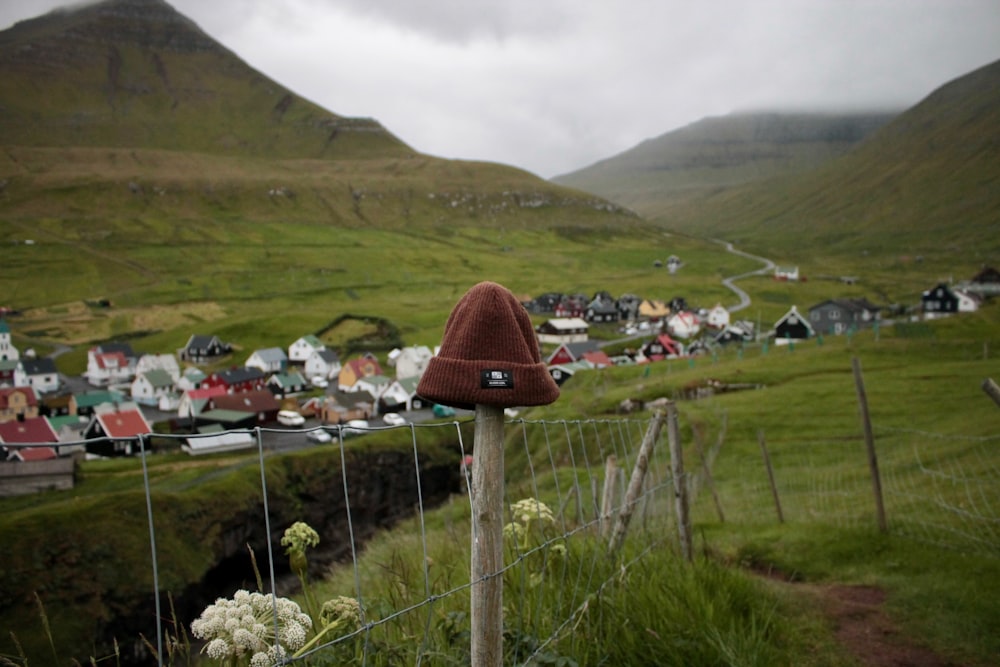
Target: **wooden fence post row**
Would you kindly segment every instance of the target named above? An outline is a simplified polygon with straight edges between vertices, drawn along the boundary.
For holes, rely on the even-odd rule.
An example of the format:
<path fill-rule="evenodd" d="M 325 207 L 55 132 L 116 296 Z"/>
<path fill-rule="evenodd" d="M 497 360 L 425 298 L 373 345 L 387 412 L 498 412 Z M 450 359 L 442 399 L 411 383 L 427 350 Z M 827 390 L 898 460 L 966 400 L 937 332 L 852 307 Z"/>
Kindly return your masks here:
<path fill-rule="evenodd" d="M 639 450 L 633 469 L 622 508 L 617 517 L 609 543 L 609 554 L 615 554 L 623 542 L 628 526 L 642 488 L 655 443 L 658 439 L 664 422 L 664 413 L 658 410 L 652 418 Z M 618 476 L 611 472 L 610 465 L 606 474 L 610 476 Z"/>
<path fill-rule="evenodd" d="M 873 491 L 875 499 L 878 525 L 880 531 L 885 533 L 888 529 L 883 499 L 882 488 L 879 471 L 872 427 L 868 407 L 866 393 L 859 358 L 852 357 L 852 366 L 859 403 L 859 410 L 861 418 L 873 487 Z"/>
<path fill-rule="evenodd" d="M 686 561 L 691 561 L 693 557 L 687 480 L 684 471 L 684 467 L 679 429 L 679 420 L 676 405 L 672 402 L 667 405 L 667 422 L 672 474 L 675 497 L 675 507 L 677 515 L 679 539 L 682 555 Z"/>

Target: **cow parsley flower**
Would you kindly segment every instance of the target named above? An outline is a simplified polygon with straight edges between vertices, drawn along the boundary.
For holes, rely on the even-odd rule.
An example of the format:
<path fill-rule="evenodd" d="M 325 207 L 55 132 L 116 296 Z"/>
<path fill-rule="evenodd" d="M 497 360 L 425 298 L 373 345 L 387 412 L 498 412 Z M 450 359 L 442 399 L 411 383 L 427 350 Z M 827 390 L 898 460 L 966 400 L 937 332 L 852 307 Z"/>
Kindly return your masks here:
<path fill-rule="evenodd" d="M 250 664 L 254 666 L 275 664 L 289 650 L 293 651 L 305 645 L 307 633 L 313 626 L 309 616 L 303 613 L 295 602 L 285 598 L 240 590 L 235 593 L 233 599 L 220 598 L 206 608 L 191 625 L 192 634 L 197 638 L 207 640 L 203 652 L 210 658 L 223 661 L 231 657 L 251 656 Z"/>
<path fill-rule="evenodd" d="M 281 545 L 286 548 L 286 554 L 291 555 L 303 555 L 308 547 L 314 547 L 318 545 L 320 540 L 318 533 L 311 527 L 304 522 L 298 521 L 291 525 L 285 532 L 281 540 Z"/>

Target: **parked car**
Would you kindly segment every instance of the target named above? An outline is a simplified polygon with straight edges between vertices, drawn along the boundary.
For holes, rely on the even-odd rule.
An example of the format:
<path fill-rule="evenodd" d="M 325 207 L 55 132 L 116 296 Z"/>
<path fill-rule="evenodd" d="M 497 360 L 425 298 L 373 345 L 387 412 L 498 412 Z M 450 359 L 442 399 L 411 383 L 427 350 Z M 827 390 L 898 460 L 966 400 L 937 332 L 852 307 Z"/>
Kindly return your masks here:
<path fill-rule="evenodd" d="M 321 376 L 315 376 L 311 378 L 310 382 L 313 387 L 320 388 L 327 388 L 329 385 L 329 381 Z"/>
<path fill-rule="evenodd" d="M 405 419 L 397 413 L 389 412 L 390 413 L 385 413 L 382 417 L 385 424 L 392 426 L 396 426 L 403 425 L 407 423 Z"/>
<path fill-rule="evenodd" d="M 308 441 L 320 444 L 328 443 L 332 441 L 333 437 L 330 432 L 323 428 L 316 428 L 307 432 L 306 437 Z"/>
<path fill-rule="evenodd" d="M 450 417 L 456 414 L 454 409 L 448 406 L 437 404 L 435 404 L 432 409 L 433 417 L 439 418 Z"/>
<path fill-rule="evenodd" d="M 361 419 L 351 419 L 342 427 L 344 435 L 351 434 L 359 434 L 366 433 L 369 426 L 368 421 Z"/>
<path fill-rule="evenodd" d="M 277 421 L 282 425 L 294 427 L 301 427 L 305 422 L 305 418 L 297 412 L 290 410 L 280 410 L 277 415 Z"/>

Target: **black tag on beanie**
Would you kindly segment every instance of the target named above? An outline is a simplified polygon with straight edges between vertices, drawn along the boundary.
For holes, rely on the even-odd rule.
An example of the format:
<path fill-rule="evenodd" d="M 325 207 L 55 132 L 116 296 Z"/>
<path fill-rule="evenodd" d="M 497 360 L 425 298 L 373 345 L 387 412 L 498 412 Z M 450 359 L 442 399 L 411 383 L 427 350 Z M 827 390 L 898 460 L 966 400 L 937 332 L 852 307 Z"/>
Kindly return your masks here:
<path fill-rule="evenodd" d="M 481 389 L 512 389 L 514 385 L 511 372 L 507 370 L 483 370 L 481 373 Z"/>

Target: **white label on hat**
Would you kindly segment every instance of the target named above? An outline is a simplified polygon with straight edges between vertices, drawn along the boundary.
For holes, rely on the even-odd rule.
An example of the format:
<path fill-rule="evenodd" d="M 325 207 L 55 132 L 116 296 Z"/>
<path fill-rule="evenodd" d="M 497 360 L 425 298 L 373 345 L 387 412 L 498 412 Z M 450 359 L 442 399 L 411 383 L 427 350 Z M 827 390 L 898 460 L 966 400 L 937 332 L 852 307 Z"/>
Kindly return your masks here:
<path fill-rule="evenodd" d="M 481 389 L 513 389 L 513 378 L 511 372 L 507 370 L 483 370 L 481 373 Z"/>

